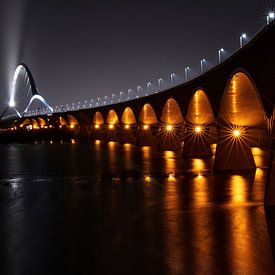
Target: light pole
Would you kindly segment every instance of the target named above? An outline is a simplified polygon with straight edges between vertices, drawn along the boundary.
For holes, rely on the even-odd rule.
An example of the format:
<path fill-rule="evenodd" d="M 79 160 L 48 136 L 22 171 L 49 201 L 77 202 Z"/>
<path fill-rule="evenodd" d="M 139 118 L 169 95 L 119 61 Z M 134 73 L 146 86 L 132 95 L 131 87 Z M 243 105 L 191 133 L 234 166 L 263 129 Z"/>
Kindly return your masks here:
<path fill-rule="evenodd" d="M 267 17 L 267 25 L 269 25 L 275 18 L 275 13 L 274 12 L 270 12 Z"/>
<path fill-rule="evenodd" d="M 173 88 L 173 77 L 175 77 L 175 73 L 173 73 L 170 75 L 171 85 Z"/>
<path fill-rule="evenodd" d="M 185 80 L 188 81 L 188 73 L 190 69 L 190 67 L 186 67 L 185 70 Z"/>
<path fill-rule="evenodd" d="M 242 48 L 244 43 L 244 39 L 248 38 L 247 37 L 247 36 L 244 32 L 242 35 L 241 33 L 240 40 L 240 48 Z"/>
<path fill-rule="evenodd" d="M 111 103 L 113 103 L 115 99 L 116 95 L 114 92 L 111 97 Z"/>
<path fill-rule="evenodd" d="M 150 86 L 152 85 L 151 82 L 148 82 L 147 85 L 147 91 L 146 96 L 148 96 L 150 92 Z"/>
<path fill-rule="evenodd" d="M 163 81 L 162 78 L 159 78 L 158 80 L 158 84 L 159 92 L 161 89 L 161 82 Z M 158 92 L 157 90 L 156 93 Z"/>
<path fill-rule="evenodd" d="M 137 98 L 141 97 L 140 96 L 140 91 L 141 87 L 140 84 L 137 88 Z"/>
<path fill-rule="evenodd" d="M 200 61 L 201 65 L 201 74 L 205 73 L 204 72 L 204 66 L 202 65 L 204 65 L 206 61 L 207 60 L 203 59 Z"/>
<path fill-rule="evenodd" d="M 132 92 L 132 89 L 128 89 L 128 98 L 126 99 L 130 100 Z"/>
<path fill-rule="evenodd" d="M 220 48 L 218 52 L 219 64 L 222 62 L 222 54 L 224 51 L 224 50 L 222 47 L 221 50 Z"/>

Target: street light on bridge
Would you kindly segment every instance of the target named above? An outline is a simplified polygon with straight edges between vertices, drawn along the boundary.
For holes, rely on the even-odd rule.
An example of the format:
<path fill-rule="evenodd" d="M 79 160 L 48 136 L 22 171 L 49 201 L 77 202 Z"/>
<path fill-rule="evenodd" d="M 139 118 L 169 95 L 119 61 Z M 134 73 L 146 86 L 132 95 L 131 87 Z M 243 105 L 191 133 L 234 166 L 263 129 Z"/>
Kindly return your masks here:
<path fill-rule="evenodd" d="M 141 97 L 140 96 L 140 93 L 141 87 L 140 84 L 137 88 L 137 98 Z"/>
<path fill-rule="evenodd" d="M 173 88 L 173 78 L 176 76 L 175 73 L 173 73 L 170 75 L 171 85 Z"/>
<path fill-rule="evenodd" d="M 242 35 L 241 33 L 240 40 L 240 48 L 242 48 L 244 43 L 244 39 L 248 38 L 247 37 L 247 36 L 244 32 Z"/>
<path fill-rule="evenodd" d="M 269 25 L 275 18 L 275 12 L 270 12 L 267 17 L 267 25 Z"/>
<path fill-rule="evenodd" d="M 219 64 L 222 62 L 222 54 L 224 51 L 224 50 L 222 47 L 221 50 L 220 48 L 218 52 Z"/>
<path fill-rule="evenodd" d="M 150 88 L 152 85 L 151 81 L 150 83 L 149 81 L 147 84 L 147 90 L 146 95 L 147 97 L 150 93 Z"/>
<path fill-rule="evenodd" d="M 163 80 L 164 79 L 160 78 L 158 80 L 158 86 L 160 92 L 161 90 L 161 83 Z M 156 93 L 158 92 L 157 90 Z"/>
<path fill-rule="evenodd" d="M 200 62 L 201 66 L 201 74 L 205 73 L 204 72 L 204 66 L 203 66 L 206 62 L 205 58 L 204 60 L 203 58 Z"/>
<path fill-rule="evenodd" d="M 188 81 L 188 73 L 190 69 L 190 67 L 189 66 L 185 68 L 185 80 Z"/>

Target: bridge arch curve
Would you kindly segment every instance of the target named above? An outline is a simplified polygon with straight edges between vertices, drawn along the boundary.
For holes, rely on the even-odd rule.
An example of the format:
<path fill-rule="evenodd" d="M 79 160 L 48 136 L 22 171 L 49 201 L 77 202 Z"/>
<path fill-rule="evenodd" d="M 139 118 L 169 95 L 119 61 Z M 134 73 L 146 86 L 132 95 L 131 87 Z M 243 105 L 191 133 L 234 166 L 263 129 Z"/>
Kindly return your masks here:
<path fill-rule="evenodd" d="M 113 109 L 112 109 L 108 112 L 106 120 L 106 123 L 110 125 L 114 125 L 119 124 L 119 119 L 117 114 L 115 110 Z"/>
<path fill-rule="evenodd" d="M 15 108 L 16 112 L 18 116 L 22 116 L 28 112 L 30 107 L 34 101 L 39 101 L 53 113 L 53 109 L 48 103 L 44 97 L 40 95 L 37 88 L 32 74 L 28 66 L 24 63 L 20 63 L 15 70 L 12 83 L 11 92 L 9 102 L 9 107 L 14 108 Z M 32 95 L 26 107 L 20 115 L 20 113 L 17 109 L 15 98 L 16 94 L 16 88 L 17 80 L 22 70 L 26 72 L 30 86 L 31 94 Z"/>
<path fill-rule="evenodd" d="M 260 94 L 257 87 L 252 78 L 246 70 L 239 68 L 233 72 L 228 81 L 225 88 L 221 102 L 219 108 L 218 116 L 218 120 L 229 124 L 243 126 L 266 126 L 266 113 L 263 105 L 261 99 Z"/>
<path fill-rule="evenodd" d="M 260 147 L 264 148 L 268 146 L 268 119 L 257 87 L 248 72 L 241 68 L 234 71 L 228 81 L 220 104 L 218 116 L 219 134 L 215 160 L 214 167 L 217 170 L 225 170 L 223 169 L 236 170 L 243 169 L 245 170 L 256 169 L 256 163 L 251 151 L 251 147 Z"/>
<path fill-rule="evenodd" d="M 137 123 L 134 113 L 131 107 L 126 107 L 123 112 L 121 120 L 122 125 L 123 124 L 132 125 Z"/>
<path fill-rule="evenodd" d="M 182 113 L 182 112 L 177 101 L 172 97 L 168 98 L 164 106 L 162 111 L 161 118 L 162 123 L 167 124 L 182 124 L 184 123 L 184 119 Z"/>
<path fill-rule="evenodd" d="M 207 94 L 203 88 L 197 88 L 193 93 L 189 102 L 185 119 L 188 123 L 194 124 L 198 125 L 211 124 L 215 122 L 215 118 L 212 106 Z"/>
<path fill-rule="evenodd" d="M 98 125 L 103 125 L 104 123 L 104 119 L 101 113 L 101 112 L 98 111 L 94 114 L 93 119 L 93 124 Z"/>
<path fill-rule="evenodd" d="M 76 126 L 79 126 L 79 122 L 76 118 L 75 116 L 68 114 L 67 116 L 68 120 L 67 118 L 70 127 L 73 128 Z"/>
<path fill-rule="evenodd" d="M 140 123 L 149 125 L 158 124 L 158 120 L 155 112 L 151 104 L 147 103 L 145 104 L 144 104 L 140 112 L 139 117 L 139 121 Z"/>
<path fill-rule="evenodd" d="M 59 116 L 59 125 L 63 126 L 67 126 L 67 124 L 68 124 L 66 120 L 63 116 Z"/>

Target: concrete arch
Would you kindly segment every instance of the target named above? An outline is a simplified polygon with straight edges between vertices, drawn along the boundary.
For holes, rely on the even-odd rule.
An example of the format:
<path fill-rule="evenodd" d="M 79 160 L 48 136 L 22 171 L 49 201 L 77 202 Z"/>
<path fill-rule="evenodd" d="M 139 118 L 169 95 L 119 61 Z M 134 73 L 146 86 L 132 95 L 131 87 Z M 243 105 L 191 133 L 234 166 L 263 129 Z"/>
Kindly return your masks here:
<path fill-rule="evenodd" d="M 26 119 L 19 125 L 22 127 L 27 126 L 32 124 L 31 120 L 30 119 Z"/>
<path fill-rule="evenodd" d="M 239 71 L 234 72 L 232 76 L 229 80 L 226 87 L 219 110 L 218 119 L 232 125 L 245 126 L 266 126 L 266 114 L 260 97 L 256 86 L 251 78 L 248 73 L 242 70 L 237 70 Z"/>
<path fill-rule="evenodd" d="M 242 70 L 237 70 L 232 75 L 227 84 L 222 100 L 218 116 L 219 134 L 215 159 L 214 168 L 217 170 L 241 170 L 255 170 L 256 166 L 254 158 L 251 151 L 251 147 L 264 147 L 268 144 L 267 127 L 267 117 L 256 86 L 248 73 Z"/>
<path fill-rule="evenodd" d="M 122 124 L 132 125 L 137 123 L 134 113 L 132 109 L 133 108 L 127 107 L 126 107 L 122 115 L 122 116 L 121 120 Z"/>
<path fill-rule="evenodd" d="M 139 122 L 142 122 L 140 123 L 150 125 L 157 124 L 158 124 L 158 122 L 156 114 L 154 110 L 151 105 L 147 103 L 143 106 L 139 116 Z"/>
<path fill-rule="evenodd" d="M 66 119 L 65 121 L 65 117 L 64 119 L 61 115 L 59 118 L 59 124 L 62 126 L 66 126 L 67 124 Z"/>
<path fill-rule="evenodd" d="M 93 124 L 99 125 L 103 125 L 104 124 L 104 120 L 102 115 L 98 110 L 94 115 L 93 120 Z"/>
<path fill-rule="evenodd" d="M 33 129 L 34 128 L 40 127 L 39 126 L 39 125 L 36 119 L 31 119 Z"/>
<path fill-rule="evenodd" d="M 68 124 L 69 122 L 70 127 L 75 127 L 73 126 L 79 125 L 79 123 L 77 119 L 73 116 L 71 115 L 67 115 L 68 119 Z"/>
<path fill-rule="evenodd" d="M 189 103 L 187 112 L 186 117 L 186 122 L 198 125 L 211 124 L 215 122 L 215 119 L 212 107 L 208 98 L 204 90 L 202 89 L 197 89 L 194 93 Z"/>
<path fill-rule="evenodd" d="M 40 127 L 42 127 L 46 126 L 46 121 L 42 118 L 38 118 L 38 120 Z"/>
<path fill-rule="evenodd" d="M 117 113 L 112 109 L 108 112 L 106 120 L 106 123 L 112 125 L 119 124 L 119 121 Z"/>
<path fill-rule="evenodd" d="M 184 123 L 184 119 L 182 115 L 182 113 L 179 106 L 177 102 L 174 98 L 169 98 L 166 102 L 162 111 L 161 120 L 164 124 L 182 124 Z"/>

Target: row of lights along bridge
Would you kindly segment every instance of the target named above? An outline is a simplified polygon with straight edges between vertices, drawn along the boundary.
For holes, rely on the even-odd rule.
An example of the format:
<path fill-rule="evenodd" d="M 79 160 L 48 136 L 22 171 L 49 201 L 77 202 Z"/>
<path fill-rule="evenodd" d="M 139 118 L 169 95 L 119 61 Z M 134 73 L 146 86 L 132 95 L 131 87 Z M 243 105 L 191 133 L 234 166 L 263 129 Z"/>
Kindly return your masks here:
<path fill-rule="evenodd" d="M 115 103 L 118 103 L 122 101 L 127 101 L 132 99 L 141 97 L 143 92 L 145 92 L 143 96 L 147 96 L 153 92 L 157 93 L 161 91 L 164 81 L 161 77 L 158 80 L 158 86 L 153 91 L 153 84 L 150 82 L 147 83 L 147 89 L 144 91 L 141 85 L 137 86 L 135 93 L 132 89 L 128 89 L 126 93 L 122 91 L 118 94 L 114 93 L 110 96 L 98 97 L 97 99 L 85 100 L 83 105 L 80 101 L 76 103 L 62 105 L 54 107 L 54 112 L 64 112 L 95 107 L 107 105 Z M 50 113 L 50 111 L 47 107 L 42 109 L 38 109 L 28 112 L 29 117 L 30 116 Z M 200 59 L 200 74 L 204 74 L 207 70 L 206 64 L 207 64 L 206 59 Z M 239 36 L 239 47 L 242 48 L 247 40 L 248 39 L 247 35 L 244 33 Z M 275 18 L 275 12 L 270 12 L 266 18 L 266 22 L 268 26 Z M 186 66 L 184 70 L 185 82 L 190 80 L 189 74 L 190 70 L 190 66 Z M 225 51 L 222 47 L 218 51 L 218 63 L 220 64 L 223 60 L 223 54 Z M 175 84 L 176 73 L 171 73 L 170 78 L 170 85 L 172 88 Z"/>

